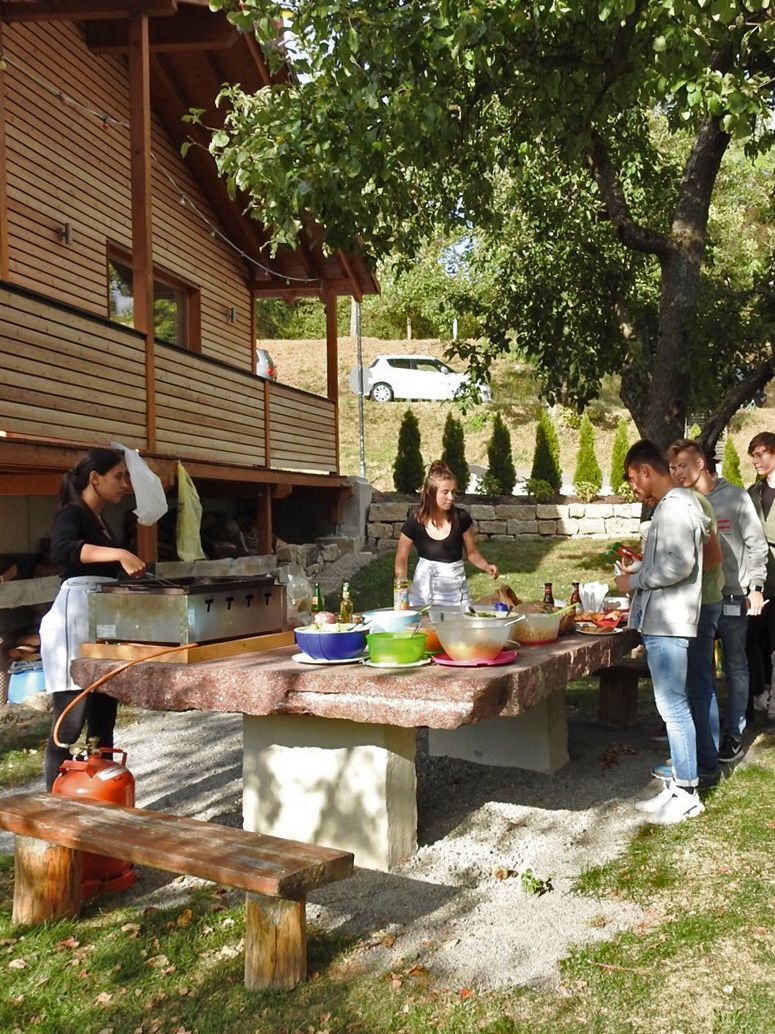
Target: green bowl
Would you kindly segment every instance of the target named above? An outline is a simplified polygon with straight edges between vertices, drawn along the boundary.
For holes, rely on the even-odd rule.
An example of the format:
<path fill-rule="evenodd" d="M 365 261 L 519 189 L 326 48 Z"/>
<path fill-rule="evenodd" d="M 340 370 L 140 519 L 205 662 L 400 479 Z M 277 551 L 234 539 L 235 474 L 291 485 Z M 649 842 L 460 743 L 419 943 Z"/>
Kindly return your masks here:
<path fill-rule="evenodd" d="M 426 637 L 424 633 L 399 633 L 383 632 L 366 635 L 370 661 L 380 664 L 392 663 L 397 665 L 415 663 L 424 659 L 426 651 Z"/>

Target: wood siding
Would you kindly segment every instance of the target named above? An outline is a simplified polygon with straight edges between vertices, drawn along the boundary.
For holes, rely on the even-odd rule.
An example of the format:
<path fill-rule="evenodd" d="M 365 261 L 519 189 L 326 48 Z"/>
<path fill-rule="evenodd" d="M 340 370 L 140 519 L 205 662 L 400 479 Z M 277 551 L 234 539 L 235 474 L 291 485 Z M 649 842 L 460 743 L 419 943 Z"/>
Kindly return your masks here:
<path fill-rule="evenodd" d="M 271 466 L 285 469 L 330 472 L 336 472 L 336 405 L 327 399 L 305 393 L 283 385 L 269 382 L 269 414 L 270 460 Z"/>
<path fill-rule="evenodd" d="M 0 430 L 94 444 L 105 444 L 114 439 L 139 448 L 145 445 L 144 338 L 137 333 L 30 296 L 0 287 Z"/>
<path fill-rule="evenodd" d="M 44 82 L 90 109 L 129 122 L 128 71 L 123 59 L 90 53 L 76 24 L 60 23 L 4 25 L 2 42 L 10 60 L 4 71 L 10 280 L 101 316 L 108 316 L 106 256 L 109 241 L 131 249 L 129 165 L 129 130 L 123 125 L 107 124 L 50 93 Z M 250 300 L 243 261 L 225 242 L 211 236 L 209 228 L 188 204 L 180 204 L 182 191 L 215 226 L 219 222 L 157 118 L 152 125 L 154 262 L 201 291 L 202 353 L 247 370 L 252 369 L 253 349 L 250 337 Z M 72 226 L 73 244 L 65 246 L 57 235 L 64 222 Z M 235 307 L 237 322 L 227 322 L 226 312 Z M 20 71 L 17 64 L 34 73 L 34 79 Z"/>

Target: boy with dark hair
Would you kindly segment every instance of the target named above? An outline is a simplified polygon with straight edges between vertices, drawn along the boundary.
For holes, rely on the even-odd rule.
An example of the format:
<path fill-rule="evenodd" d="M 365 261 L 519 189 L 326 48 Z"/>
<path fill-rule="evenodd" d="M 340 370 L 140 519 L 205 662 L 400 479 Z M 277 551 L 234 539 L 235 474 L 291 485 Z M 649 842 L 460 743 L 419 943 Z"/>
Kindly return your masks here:
<path fill-rule="evenodd" d="M 763 595 L 770 604 L 763 609 L 761 617 L 749 622 L 748 654 L 751 693 L 758 708 L 766 711 L 770 718 L 775 718 L 775 698 L 770 685 L 772 665 L 771 661 L 772 653 L 775 648 L 775 509 L 772 504 L 775 497 L 775 432 L 762 432 L 752 437 L 747 450 L 759 480 L 748 489 L 768 546 L 767 567 Z"/>
<path fill-rule="evenodd" d="M 629 449 L 624 463 L 626 479 L 641 500 L 650 500 L 656 503 L 641 565 L 632 565 L 616 578 L 617 591 L 634 594 L 631 609 L 631 624 L 642 632 L 657 708 L 666 725 L 674 775 L 659 795 L 635 805 L 658 824 L 671 824 L 701 814 L 704 808 L 697 792 L 698 778 L 695 729 L 689 704 L 686 683 L 689 640 L 696 636 L 700 613 L 702 581 L 702 551 L 709 523 L 693 494 L 673 484 L 665 454 L 655 443 L 642 439 Z"/>

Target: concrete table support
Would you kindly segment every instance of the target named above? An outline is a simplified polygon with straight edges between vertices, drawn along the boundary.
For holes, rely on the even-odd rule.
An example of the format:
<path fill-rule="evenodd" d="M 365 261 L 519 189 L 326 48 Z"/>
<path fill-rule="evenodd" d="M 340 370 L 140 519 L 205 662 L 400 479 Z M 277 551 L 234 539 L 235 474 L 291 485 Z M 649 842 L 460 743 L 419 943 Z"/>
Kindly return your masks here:
<path fill-rule="evenodd" d="M 550 774 L 558 770 L 568 762 L 567 739 L 567 721 L 564 690 L 556 690 L 550 696 L 542 699 L 528 711 L 515 717 L 492 718 L 451 730 L 429 729 L 429 751 L 432 756 L 446 756 L 498 767 L 514 767 Z"/>
<path fill-rule="evenodd" d="M 243 810 L 244 826 L 249 830 L 354 852 L 356 866 L 387 870 L 416 851 L 417 813 L 416 809 L 415 730 L 314 717 L 244 716 Z"/>

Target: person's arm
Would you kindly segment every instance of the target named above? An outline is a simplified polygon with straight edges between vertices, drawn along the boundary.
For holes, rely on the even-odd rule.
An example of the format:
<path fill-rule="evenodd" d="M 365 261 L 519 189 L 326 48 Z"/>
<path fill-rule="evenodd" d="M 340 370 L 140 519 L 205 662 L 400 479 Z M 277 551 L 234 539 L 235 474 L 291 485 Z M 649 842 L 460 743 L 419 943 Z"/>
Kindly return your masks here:
<path fill-rule="evenodd" d="M 402 532 L 399 537 L 394 564 L 394 574 L 396 579 L 407 579 L 408 562 L 410 553 L 413 542 L 406 534 Z"/>
<path fill-rule="evenodd" d="M 764 604 L 764 596 L 761 588 L 754 589 L 753 586 L 763 587 L 766 582 L 767 566 L 769 549 L 762 525 L 751 497 L 746 493 L 741 493 L 738 515 L 738 527 L 746 552 L 746 567 L 745 572 L 749 589 L 748 594 L 748 614 L 755 617 L 761 614 Z"/>
<path fill-rule="evenodd" d="M 81 563 L 87 564 L 98 563 L 120 563 L 126 574 L 133 577 L 142 575 L 146 568 L 146 563 L 141 559 L 127 550 L 115 547 L 100 546 L 84 543 L 81 548 L 79 559 Z"/>
<path fill-rule="evenodd" d="M 625 591 L 636 588 L 648 589 L 666 587 L 682 581 L 690 575 L 698 558 L 689 546 L 694 542 L 698 524 L 701 530 L 701 543 L 705 540 L 709 526 L 709 520 L 699 508 L 693 508 L 693 504 L 679 499 L 672 499 L 660 508 L 658 528 L 652 527 L 650 536 L 657 532 L 656 546 L 652 563 L 645 564 L 636 571 L 628 574 L 628 587 Z"/>
<path fill-rule="evenodd" d="M 463 534 L 463 541 L 467 560 L 474 566 L 488 574 L 495 580 L 499 575 L 499 570 L 497 565 L 489 563 L 480 551 L 476 542 L 475 533 L 471 526 Z"/>
<path fill-rule="evenodd" d="M 722 554 L 720 542 L 716 532 L 710 531 L 708 537 L 703 545 L 702 564 L 703 570 L 707 571 L 722 563 Z"/>

